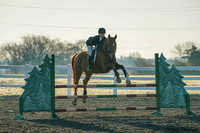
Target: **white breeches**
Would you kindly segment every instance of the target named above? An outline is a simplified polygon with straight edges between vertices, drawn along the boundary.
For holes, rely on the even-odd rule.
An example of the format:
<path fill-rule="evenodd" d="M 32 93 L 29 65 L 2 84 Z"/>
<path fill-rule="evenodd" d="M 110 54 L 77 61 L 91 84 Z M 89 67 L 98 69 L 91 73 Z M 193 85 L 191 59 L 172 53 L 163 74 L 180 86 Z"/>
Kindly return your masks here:
<path fill-rule="evenodd" d="M 92 56 L 92 52 L 93 48 L 92 46 L 87 46 L 88 50 L 89 57 L 90 56 Z"/>
<path fill-rule="evenodd" d="M 92 56 L 92 52 L 94 48 L 95 49 L 94 60 L 95 62 L 97 54 L 97 49 L 96 49 L 92 46 L 87 46 L 88 50 L 89 57 L 90 56 Z"/>

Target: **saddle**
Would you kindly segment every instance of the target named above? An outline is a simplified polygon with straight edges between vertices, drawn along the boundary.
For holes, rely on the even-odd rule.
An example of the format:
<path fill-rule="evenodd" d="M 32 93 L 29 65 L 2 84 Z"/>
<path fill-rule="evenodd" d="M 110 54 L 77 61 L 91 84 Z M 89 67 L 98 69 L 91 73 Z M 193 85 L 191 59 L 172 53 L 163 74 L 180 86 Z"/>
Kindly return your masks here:
<path fill-rule="evenodd" d="M 97 48 L 93 48 L 92 53 L 92 57 L 91 58 L 92 62 L 91 63 L 92 67 L 96 66 L 97 69 L 99 69 L 99 71 L 103 72 L 103 71 L 100 66 L 96 63 L 96 59 L 98 50 L 98 46 Z"/>

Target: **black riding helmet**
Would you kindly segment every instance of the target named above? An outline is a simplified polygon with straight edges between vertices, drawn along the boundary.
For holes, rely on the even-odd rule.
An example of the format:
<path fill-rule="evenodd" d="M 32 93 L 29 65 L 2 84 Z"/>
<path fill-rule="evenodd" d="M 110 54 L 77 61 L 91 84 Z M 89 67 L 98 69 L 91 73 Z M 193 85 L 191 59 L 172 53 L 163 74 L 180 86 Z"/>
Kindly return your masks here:
<path fill-rule="evenodd" d="M 105 34 L 106 32 L 107 31 L 103 28 L 99 28 L 98 33 L 101 33 Z"/>

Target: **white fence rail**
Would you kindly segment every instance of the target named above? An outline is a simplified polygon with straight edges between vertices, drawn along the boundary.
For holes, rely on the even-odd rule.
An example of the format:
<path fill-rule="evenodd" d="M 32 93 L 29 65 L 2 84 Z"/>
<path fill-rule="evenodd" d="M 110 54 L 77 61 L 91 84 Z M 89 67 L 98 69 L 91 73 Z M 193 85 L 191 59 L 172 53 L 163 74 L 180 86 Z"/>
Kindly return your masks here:
<path fill-rule="evenodd" d="M 24 75 L 0 75 L 0 78 L 27 78 L 28 76 L 28 72 L 33 69 L 33 66 L 27 65 L 23 66 L 0 66 L 0 70 L 3 69 L 20 69 L 24 70 Z M 71 72 L 71 65 L 67 65 L 69 66 L 56 66 L 55 70 L 65 70 L 67 71 L 67 75 L 57 75 L 56 78 L 64 78 L 68 80 L 68 84 L 71 84 L 72 75 Z M 131 71 L 154 71 L 154 67 L 126 67 L 126 70 Z M 111 74 L 114 76 L 105 76 L 107 77 L 99 76 L 95 75 L 90 78 L 92 79 L 111 80 L 112 80 L 115 85 L 116 83 L 114 74 Z M 200 66 L 198 67 L 190 66 L 192 67 L 178 67 L 176 68 L 180 71 L 200 71 Z M 133 77 L 135 76 L 129 78 L 132 80 L 153 80 L 156 78 L 152 77 Z M 200 80 L 200 76 L 192 76 L 190 77 L 184 77 L 183 80 Z M 156 88 L 152 87 L 141 87 L 139 88 L 135 87 L 134 90 L 153 90 Z M 4 84 L 0 84 L 0 87 L 21 87 L 24 85 L 18 85 Z M 196 87 L 186 87 L 188 86 L 184 87 L 188 90 L 200 90 L 200 86 Z M 116 94 L 118 89 L 131 89 L 129 88 L 105 88 L 108 89 L 113 89 L 113 93 Z M 71 88 L 68 88 L 68 94 L 71 95 Z M 126 80 L 125 79 L 122 75 L 122 80 Z M 84 78 L 84 76 L 80 77 L 83 78 Z M 93 88 L 96 89 L 100 89 L 98 88 Z"/>

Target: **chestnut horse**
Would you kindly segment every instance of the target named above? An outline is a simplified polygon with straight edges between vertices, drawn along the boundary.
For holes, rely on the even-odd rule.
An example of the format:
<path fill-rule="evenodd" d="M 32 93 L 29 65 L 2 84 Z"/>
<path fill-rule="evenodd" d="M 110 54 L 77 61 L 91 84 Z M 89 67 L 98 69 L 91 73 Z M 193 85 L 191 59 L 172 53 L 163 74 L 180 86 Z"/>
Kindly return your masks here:
<path fill-rule="evenodd" d="M 117 71 L 118 69 L 122 69 L 124 74 L 126 78 L 126 83 L 129 84 L 131 83 L 129 77 L 129 76 L 123 65 L 117 63 L 116 60 L 116 56 L 115 56 L 117 44 L 116 41 L 117 35 L 114 36 L 116 37 L 111 37 L 109 34 L 108 37 L 102 44 L 102 46 L 98 47 L 97 48 L 97 53 L 96 60 L 93 62 L 91 71 L 88 71 L 87 66 L 88 68 L 88 53 L 85 51 L 78 53 L 73 56 L 71 60 L 72 71 L 73 77 L 73 83 L 77 85 L 83 72 L 85 73 L 85 77 L 82 83 L 86 85 L 90 79 L 93 73 L 107 73 L 111 71 L 109 70 L 113 70 L 115 74 L 117 83 L 121 83 L 121 80 Z M 76 105 L 77 100 L 76 97 L 72 103 L 74 105 Z M 77 95 L 77 88 L 74 88 L 74 95 Z M 87 92 L 85 87 L 84 90 L 83 95 L 87 95 Z M 81 100 L 85 103 L 86 101 L 85 97 Z"/>

